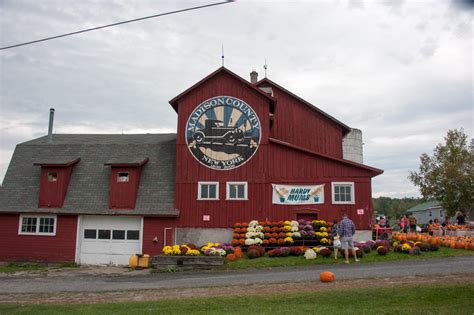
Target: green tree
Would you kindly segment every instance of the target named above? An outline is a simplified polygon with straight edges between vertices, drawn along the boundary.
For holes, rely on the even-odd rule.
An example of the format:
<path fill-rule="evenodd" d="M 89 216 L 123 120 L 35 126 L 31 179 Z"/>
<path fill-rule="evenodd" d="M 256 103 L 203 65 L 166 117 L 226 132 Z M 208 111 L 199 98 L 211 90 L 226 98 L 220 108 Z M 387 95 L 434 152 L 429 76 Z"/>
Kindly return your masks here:
<path fill-rule="evenodd" d="M 474 200 L 474 145 L 473 140 L 468 146 L 468 138 L 463 129 L 459 130 L 449 130 L 445 139 L 445 144 L 438 144 L 435 149 L 432 157 L 425 153 L 420 156 L 421 163 L 418 172 L 410 172 L 409 178 L 415 185 L 419 187 L 420 192 L 425 199 L 434 199 L 438 200 L 449 216 L 453 216 L 458 209 L 466 214 L 473 208 Z"/>

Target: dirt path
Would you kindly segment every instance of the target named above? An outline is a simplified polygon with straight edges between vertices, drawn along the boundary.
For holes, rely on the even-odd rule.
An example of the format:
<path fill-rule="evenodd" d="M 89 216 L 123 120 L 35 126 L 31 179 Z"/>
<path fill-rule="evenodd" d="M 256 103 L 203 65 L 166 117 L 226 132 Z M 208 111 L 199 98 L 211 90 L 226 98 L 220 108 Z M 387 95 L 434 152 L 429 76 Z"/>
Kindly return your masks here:
<path fill-rule="evenodd" d="M 301 282 L 270 284 L 258 284 L 243 286 L 208 287 L 171 289 L 119 291 L 97 292 L 75 292 L 53 293 L 4 294 L 0 295 L 0 303 L 41 304 L 65 304 L 100 303 L 134 301 L 154 301 L 168 299 L 199 297 L 234 296 L 246 296 L 265 295 L 277 293 L 282 294 L 296 292 L 300 292 L 302 287 L 307 291 L 325 291 L 337 289 L 348 289 L 356 287 L 360 288 L 377 287 L 408 286 L 428 284 L 461 284 L 472 283 L 474 286 L 474 274 L 471 273 L 467 274 L 459 274 L 434 276 L 417 276 L 382 278 L 341 280 L 337 280 L 332 283 L 322 283 L 317 280 L 309 282 Z"/>

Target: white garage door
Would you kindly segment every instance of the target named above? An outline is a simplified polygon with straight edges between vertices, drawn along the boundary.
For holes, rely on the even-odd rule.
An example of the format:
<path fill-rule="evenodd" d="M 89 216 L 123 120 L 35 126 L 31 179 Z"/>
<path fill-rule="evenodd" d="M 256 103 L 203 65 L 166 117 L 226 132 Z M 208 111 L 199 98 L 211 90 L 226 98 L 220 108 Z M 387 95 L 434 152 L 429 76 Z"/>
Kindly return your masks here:
<path fill-rule="evenodd" d="M 103 264 L 126 265 L 128 264 L 130 256 L 136 254 L 141 254 L 141 235 L 142 217 L 123 217 L 101 216 L 82 216 L 80 224 L 78 255 L 78 263 L 83 264 Z"/>

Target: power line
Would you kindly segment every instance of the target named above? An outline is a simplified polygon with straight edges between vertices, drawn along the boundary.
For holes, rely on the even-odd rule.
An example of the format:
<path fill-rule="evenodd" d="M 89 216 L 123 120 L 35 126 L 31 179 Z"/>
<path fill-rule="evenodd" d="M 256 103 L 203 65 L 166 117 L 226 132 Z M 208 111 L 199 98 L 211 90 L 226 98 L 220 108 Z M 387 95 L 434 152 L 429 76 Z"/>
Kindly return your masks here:
<path fill-rule="evenodd" d="M 222 2 L 216 3 L 199 6 L 163 13 L 134 19 L 101 26 L 96 27 L 78 31 L 64 34 L 45 38 L 28 42 L 13 45 L 9 46 L 1 47 L 0 50 L 4 50 L 36 43 L 50 40 L 59 38 L 73 35 L 106 28 L 110 27 L 143 20 L 148 19 L 154 18 L 167 15 L 204 8 L 214 6 L 225 4 L 230 2 L 234 2 L 234 0 L 230 0 Z"/>

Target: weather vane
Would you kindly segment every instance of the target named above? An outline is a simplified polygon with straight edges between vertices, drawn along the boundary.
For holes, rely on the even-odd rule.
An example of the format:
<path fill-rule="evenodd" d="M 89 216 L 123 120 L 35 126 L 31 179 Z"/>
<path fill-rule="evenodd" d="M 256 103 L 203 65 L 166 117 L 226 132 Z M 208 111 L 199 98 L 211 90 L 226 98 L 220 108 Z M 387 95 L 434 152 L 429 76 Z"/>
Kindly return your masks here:
<path fill-rule="evenodd" d="M 222 58 L 221 56 L 222 60 L 222 67 L 224 67 L 224 46 L 222 43 Z"/>
<path fill-rule="evenodd" d="M 265 57 L 265 63 L 263 67 L 265 71 L 265 79 L 267 76 L 267 66 L 268 68 L 267 62 Z"/>

